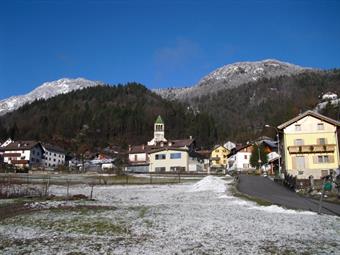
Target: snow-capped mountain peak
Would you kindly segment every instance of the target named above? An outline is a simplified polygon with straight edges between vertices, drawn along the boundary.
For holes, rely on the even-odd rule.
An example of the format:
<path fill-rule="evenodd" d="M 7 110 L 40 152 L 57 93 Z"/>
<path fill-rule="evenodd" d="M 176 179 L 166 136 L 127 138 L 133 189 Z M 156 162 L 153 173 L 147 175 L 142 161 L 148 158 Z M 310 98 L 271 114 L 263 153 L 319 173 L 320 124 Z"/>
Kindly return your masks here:
<path fill-rule="evenodd" d="M 14 96 L 7 99 L 0 100 L 0 115 L 3 115 L 7 113 L 17 109 L 27 103 L 30 103 L 38 99 L 47 99 L 56 96 L 60 94 L 65 94 L 75 90 L 85 89 L 84 88 L 101 85 L 104 83 L 97 81 L 93 81 L 82 78 L 71 79 L 69 78 L 63 78 L 58 80 L 50 82 L 46 82 L 32 91 L 25 95 Z"/>
<path fill-rule="evenodd" d="M 153 90 L 164 98 L 184 100 L 191 98 L 214 93 L 220 90 L 234 88 L 247 83 L 256 81 L 265 78 L 272 78 L 285 75 L 294 75 L 308 70 L 312 70 L 311 68 L 307 68 L 273 59 L 266 59 L 266 60 L 250 62 L 239 62 L 223 66 L 218 68 L 202 78 L 197 84 L 191 87 L 183 88 L 157 89 L 159 90 Z"/>

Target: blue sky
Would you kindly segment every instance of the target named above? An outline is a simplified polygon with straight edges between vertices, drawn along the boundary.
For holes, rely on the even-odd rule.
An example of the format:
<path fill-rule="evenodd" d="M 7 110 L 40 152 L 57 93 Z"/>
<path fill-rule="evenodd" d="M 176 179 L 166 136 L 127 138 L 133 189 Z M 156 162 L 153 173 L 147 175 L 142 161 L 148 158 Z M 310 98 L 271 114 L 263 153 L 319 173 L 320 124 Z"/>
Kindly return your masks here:
<path fill-rule="evenodd" d="M 81 1 L 49 0 L 6 0 L 0 2 L 0 99 L 14 95 L 26 93 L 44 82 L 66 77 L 74 78 L 81 77 L 113 84 L 135 81 L 145 84 L 148 88 L 191 86 L 215 68 L 234 62 L 259 60 L 273 58 L 304 66 L 326 69 L 340 67 L 340 1 L 329 0 L 313 1 L 302 0 L 288 1 L 269 0 L 247 1 L 170 0 L 164 1 L 85 0 Z"/>

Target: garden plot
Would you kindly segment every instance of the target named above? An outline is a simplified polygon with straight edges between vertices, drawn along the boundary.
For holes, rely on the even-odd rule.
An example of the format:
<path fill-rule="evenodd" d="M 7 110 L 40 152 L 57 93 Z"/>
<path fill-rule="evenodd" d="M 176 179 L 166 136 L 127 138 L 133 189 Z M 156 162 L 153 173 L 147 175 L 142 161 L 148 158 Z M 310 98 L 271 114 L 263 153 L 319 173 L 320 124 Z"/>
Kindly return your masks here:
<path fill-rule="evenodd" d="M 232 196 L 228 189 L 228 182 L 218 177 L 209 176 L 194 184 L 127 186 L 95 186 L 93 192 L 94 201 L 46 202 L 41 205 L 42 210 L 5 219 L 0 222 L 0 253 L 9 254 L 151 254 L 315 254 L 336 254 L 340 249 L 340 217 L 320 215 L 311 212 L 287 210 L 277 206 L 266 207 Z M 89 195 L 91 191 L 90 186 L 70 186 L 70 195 L 80 194 Z M 50 192 L 57 195 L 66 195 L 66 188 L 61 186 L 52 186 Z M 28 205 L 39 209 L 39 204 Z"/>

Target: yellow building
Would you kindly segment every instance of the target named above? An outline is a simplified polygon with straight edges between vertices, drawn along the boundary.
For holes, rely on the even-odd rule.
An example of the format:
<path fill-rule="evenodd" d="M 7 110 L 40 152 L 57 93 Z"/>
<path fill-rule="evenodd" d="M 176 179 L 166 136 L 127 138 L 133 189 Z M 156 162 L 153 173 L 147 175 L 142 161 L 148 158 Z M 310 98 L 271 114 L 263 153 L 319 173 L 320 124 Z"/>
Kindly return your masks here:
<path fill-rule="evenodd" d="M 277 127 L 282 131 L 283 137 L 283 145 L 284 167 L 288 174 L 295 176 L 299 179 L 307 179 L 311 175 L 316 179 L 329 174 L 330 169 L 336 170 L 339 166 L 339 153 L 338 144 L 337 129 L 340 125 L 340 122 L 334 120 L 312 111 L 307 111 Z"/>
<path fill-rule="evenodd" d="M 168 147 L 164 147 L 162 148 L 156 149 L 149 153 L 149 157 L 150 163 L 149 172 L 163 173 L 168 172 L 184 172 L 189 171 L 189 153 L 187 149 L 174 148 Z"/>
<path fill-rule="evenodd" d="M 225 147 L 220 145 L 216 145 L 212 151 L 211 154 L 211 167 L 214 168 L 226 168 L 228 162 L 227 157 L 229 155 L 230 151 L 226 148 Z"/>

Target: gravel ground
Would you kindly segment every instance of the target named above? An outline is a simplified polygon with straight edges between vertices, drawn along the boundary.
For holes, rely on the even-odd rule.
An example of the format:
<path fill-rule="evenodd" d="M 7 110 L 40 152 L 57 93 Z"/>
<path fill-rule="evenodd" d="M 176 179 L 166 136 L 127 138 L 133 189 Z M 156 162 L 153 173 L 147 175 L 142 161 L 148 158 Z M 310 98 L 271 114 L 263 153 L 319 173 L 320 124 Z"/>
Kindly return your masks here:
<path fill-rule="evenodd" d="M 253 202 L 234 197 L 228 189 L 228 181 L 209 176 L 194 184 L 130 186 L 95 186 L 94 191 L 95 201 L 57 202 L 50 202 L 27 204 L 28 207 L 42 208 L 42 210 L 5 219 L 0 222 L 0 254 L 6 254 L 340 254 L 340 217 L 326 215 L 319 215 L 311 212 L 290 210 L 275 206 L 259 206 Z M 87 186 L 71 186 L 70 194 L 89 194 L 91 189 Z M 65 195 L 66 189 L 60 186 L 52 186 L 50 190 L 55 195 Z"/>

